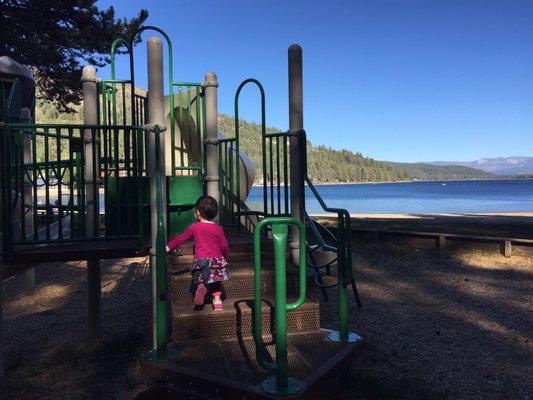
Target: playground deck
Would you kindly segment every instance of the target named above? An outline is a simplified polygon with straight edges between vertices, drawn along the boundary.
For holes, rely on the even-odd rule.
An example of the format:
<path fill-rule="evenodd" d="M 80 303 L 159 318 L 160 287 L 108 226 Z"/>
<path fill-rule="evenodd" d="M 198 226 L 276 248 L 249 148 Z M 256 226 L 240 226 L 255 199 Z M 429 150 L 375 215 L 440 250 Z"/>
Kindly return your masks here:
<path fill-rule="evenodd" d="M 99 259 L 106 259 L 136 257 L 147 255 L 149 250 L 149 244 L 146 243 L 140 246 L 138 240 L 132 239 L 117 239 L 113 240 L 99 240 L 80 242 L 65 242 L 54 244 L 36 244 L 20 245 L 14 246 L 10 264 L 0 264 L 0 275 L 3 280 L 20 273 L 27 269 L 41 263 L 82 260 L 92 259 L 97 253 Z"/>
<path fill-rule="evenodd" d="M 270 399 L 279 398 L 266 394 L 260 386 L 271 374 L 260 367 L 255 360 L 255 346 L 253 338 L 249 336 L 231 338 L 177 342 L 172 348 L 179 356 L 170 362 L 162 363 L 146 359 L 142 362 L 141 371 L 152 377 L 170 382 L 180 387 L 185 387 L 189 393 L 200 390 L 223 398 Z M 360 349 L 360 342 L 348 345 L 329 341 L 328 335 L 332 332 L 324 329 L 312 332 L 298 333 L 289 335 L 288 348 L 289 376 L 301 382 L 301 395 L 329 373 L 345 366 Z M 275 347 L 273 343 L 267 346 L 268 355 L 274 360 Z"/>

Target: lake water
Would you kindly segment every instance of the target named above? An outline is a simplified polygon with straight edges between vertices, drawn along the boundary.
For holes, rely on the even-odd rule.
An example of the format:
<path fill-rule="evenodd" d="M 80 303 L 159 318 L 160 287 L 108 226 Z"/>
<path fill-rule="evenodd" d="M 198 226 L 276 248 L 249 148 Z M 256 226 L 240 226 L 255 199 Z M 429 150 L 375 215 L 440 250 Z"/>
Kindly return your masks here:
<path fill-rule="evenodd" d="M 492 180 L 488 181 L 462 181 L 418 182 L 374 184 L 316 185 L 317 189 L 329 207 L 344 208 L 354 214 L 381 213 L 444 213 L 487 212 L 533 212 L 533 180 Z M 253 187 L 247 201 L 251 209 L 262 210 L 263 204 L 262 187 Z M 308 188 L 306 188 L 306 207 L 309 213 L 319 213 L 323 212 L 320 206 Z M 104 211 L 104 199 L 102 194 L 100 200 L 100 209 Z M 68 204 L 68 195 L 62 199 L 64 204 Z M 39 195 L 39 202 L 44 204 L 44 197 Z M 54 203 L 56 197 L 51 196 L 50 204 Z"/>
<path fill-rule="evenodd" d="M 533 180 L 524 180 L 454 181 L 372 184 L 325 185 L 315 186 L 329 207 L 345 208 L 351 213 L 363 214 L 368 213 L 452 213 L 475 212 L 510 212 L 533 211 Z M 247 202 L 255 209 L 262 208 L 262 187 L 253 187 Z M 306 187 L 306 207 L 309 213 L 319 213 L 323 210 Z"/>

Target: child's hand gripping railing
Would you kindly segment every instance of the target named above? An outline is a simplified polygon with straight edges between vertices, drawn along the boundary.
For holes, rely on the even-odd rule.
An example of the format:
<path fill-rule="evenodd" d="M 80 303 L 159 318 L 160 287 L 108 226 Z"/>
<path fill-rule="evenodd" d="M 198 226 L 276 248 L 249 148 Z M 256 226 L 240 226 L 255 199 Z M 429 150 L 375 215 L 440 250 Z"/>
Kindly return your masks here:
<path fill-rule="evenodd" d="M 288 378 L 287 349 L 287 334 L 286 317 L 287 311 L 295 310 L 303 304 L 306 294 L 306 252 L 305 227 L 299 220 L 289 217 L 269 217 L 261 220 L 254 229 L 254 289 L 255 293 L 254 306 L 254 337 L 256 348 L 256 358 L 259 365 L 268 370 L 274 370 L 277 374 L 263 382 L 262 387 L 265 392 L 276 395 L 287 395 L 296 393 L 303 388 L 303 383 L 294 379 Z M 275 278 L 275 329 L 276 359 L 275 363 L 270 363 L 264 360 L 265 347 L 262 337 L 261 257 L 261 229 L 269 224 L 271 228 L 274 250 Z M 289 223 L 298 226 L 300 243 L 299 254 L 299 296 L 295 303 L 287 304 L 287 297 L 286 268 L 288 229 Z"/>

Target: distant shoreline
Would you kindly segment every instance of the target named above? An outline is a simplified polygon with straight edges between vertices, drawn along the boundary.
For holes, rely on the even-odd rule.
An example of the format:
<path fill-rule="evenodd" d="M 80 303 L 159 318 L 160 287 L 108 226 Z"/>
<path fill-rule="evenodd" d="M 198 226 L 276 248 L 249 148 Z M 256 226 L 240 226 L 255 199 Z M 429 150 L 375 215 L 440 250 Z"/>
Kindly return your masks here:
<path fill-rule="evenodd" d="M 313 182 L 313 186 L 330 185 L 334 185 L 338 186 L 347 185 L 362 185 L 367 184 L 371 185 L 384 184 L 392 184 L 419 183 L 452 182 L 468 182 L 473 181 L 477 182 L 484 181 L 492 181 L 527 180 L 533 180 L 533 178 L 528 177 L 524 178 L 516 177 L 518 178 L 505 178 L 497 179 L 499 178 L 483 179 L 467 179 L 445 180 L 414 180 L 392 181 L 378 181 L 356 182 Z M 251 186 L 256 187 L 263 187 L 263 183 L 255 183 Z M 279 184 L 283 186 L 283 183 Z"/>
<path fill-rule="evenodd" d="M 481 217 L 479 218 L 488 217 L 522 217 L 533 218 L 533 208 L 531 211 L 513 212 L 475 212 L 453 213 L 437 212 L 439 213 L 350 213 L 350 218 L 367 219 L 423 219 L 427 217 Z M 322 218 L 337 218 L 330 213 L 309 213 L 309 217 Z"/>

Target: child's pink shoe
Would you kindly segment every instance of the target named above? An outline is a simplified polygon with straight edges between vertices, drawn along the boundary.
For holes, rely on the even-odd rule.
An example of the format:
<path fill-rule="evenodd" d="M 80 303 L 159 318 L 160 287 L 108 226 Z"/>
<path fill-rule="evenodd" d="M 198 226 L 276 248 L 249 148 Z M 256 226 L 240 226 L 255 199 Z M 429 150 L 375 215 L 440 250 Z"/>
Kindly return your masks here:
<path fill-rule="evenodd" d="M 194 298 L 194 305 L 197 306 L 201 306 L 203 305 L 205 300 L 205 296 L 207 292 L 207 287 L 203 284 L 199 284 L 196 291 Z"/>
<path fill-rule="evenodd" d="M 213 301 L 213 307 L 214 311 L 222 311 L 223 309 L 223 304 L 220 298 L 221 294 L 221 292 L 217 292 L 213 293 L 214 298 Z"/>
<path fill-rule="evenodd" d="M 222 311 L 223 309 L 223 304 L 221 300 L 215 301 L 214 299 L 213 303 L 213 307 L 214 311 Z"/>

